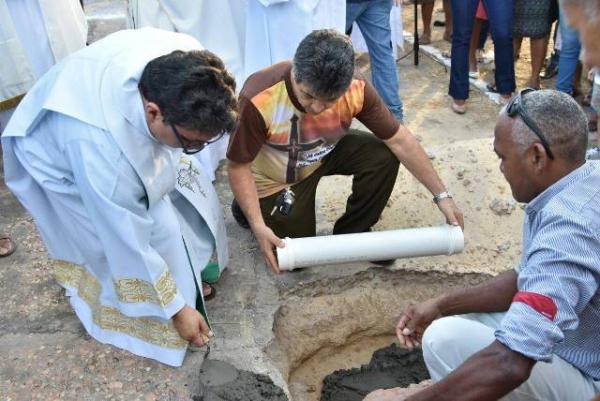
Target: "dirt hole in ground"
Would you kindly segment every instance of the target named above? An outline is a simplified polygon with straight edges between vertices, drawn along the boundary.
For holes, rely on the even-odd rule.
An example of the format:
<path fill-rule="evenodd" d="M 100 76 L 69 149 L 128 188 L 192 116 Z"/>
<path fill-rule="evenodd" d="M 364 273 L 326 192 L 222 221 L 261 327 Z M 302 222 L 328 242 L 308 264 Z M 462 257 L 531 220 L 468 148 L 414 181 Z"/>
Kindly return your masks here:
<path fill-rule="evenodd" d="M 347 277 L 309 283 L 282 294 L 284 300 L 275 317 L 273 326 L 274 338 L 265 351 L 287 382 L 292 401 L 347 401 L 360 400 L 375 387 L 403 387 L 426 380 L 428 376 L 420 351 L 409 352 L 396 346 L 395 325 L 401 312 L 412 303 L 424 301 L 452 288 L 474 286 L 490 277 L 482 274 L 450 274 L 430 272 L 393 272 L 381 269 L 373 269 Z"/>

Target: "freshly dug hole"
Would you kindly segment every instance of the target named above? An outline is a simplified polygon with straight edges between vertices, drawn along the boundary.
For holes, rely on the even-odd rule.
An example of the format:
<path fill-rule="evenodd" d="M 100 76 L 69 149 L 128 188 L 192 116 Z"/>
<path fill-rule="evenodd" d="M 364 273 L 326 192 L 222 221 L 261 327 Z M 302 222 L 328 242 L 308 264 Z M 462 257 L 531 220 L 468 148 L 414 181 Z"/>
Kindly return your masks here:
<path fill-rule="evenodd" d="M 320 401 L 323 378 L 338 370 L 356 368 L 369 363 L 374 352 L 395 342 L 395 325 L 401 312 L 412 303 L 417 303 L 458 287 L 467 287 L 475 285 L 490 277 L 483 274 L 455 274 L 411 272 L 394 272 L 376 268 L 347 277 L 309 282 L 283 294 L 284 301 L 276 314 L 273 325 L 274 338 L 265 350 L 286 381 L 293 401 Z"/>

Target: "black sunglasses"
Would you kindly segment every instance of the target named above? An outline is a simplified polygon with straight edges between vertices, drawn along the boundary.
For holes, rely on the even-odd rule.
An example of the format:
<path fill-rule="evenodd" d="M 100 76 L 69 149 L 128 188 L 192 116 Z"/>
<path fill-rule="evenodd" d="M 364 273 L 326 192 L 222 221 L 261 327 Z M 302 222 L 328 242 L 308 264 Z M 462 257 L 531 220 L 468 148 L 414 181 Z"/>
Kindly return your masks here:
<path fill-rule="evenodd" d="M 226 131 L 222 131 L 211 139 L 207 141 L 190 141 L 180 135 L 180 134 L 173 123 L 169 123 L 173 131 L 175 136 L 181 145 L 185 154 L 195 154 L 203 150 L 206 146 L 219 140 L 224 136 L 225 132 Z"/>
<path fill-rule="evenodd" d="M 549 158 L 554 159 L 553 153 L 551 152 L 549 143 L 539 127 L 527 113 L 525 110 L 523 102 L 523 98 L 525 94 L 536 91 L 536 89 L 530 88 L 525 88 L 510 100 L 506 107 L 506 112 L 509 117 L 513 118 L 517 115 L 519 115 L 528 128 L 532 130 L 540 140 Z"/>

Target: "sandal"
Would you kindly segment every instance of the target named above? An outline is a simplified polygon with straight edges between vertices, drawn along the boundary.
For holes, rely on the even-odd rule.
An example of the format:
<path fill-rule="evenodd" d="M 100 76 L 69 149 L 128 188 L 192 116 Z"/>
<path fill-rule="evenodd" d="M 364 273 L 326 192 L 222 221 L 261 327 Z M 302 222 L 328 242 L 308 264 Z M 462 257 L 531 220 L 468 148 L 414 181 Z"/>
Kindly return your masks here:
<path fill-rule="evenodd" d="M 10 237 L 3 235 L 4 236 L 0 236 L 0 257 L 5 257 L 9 256 L 14 253 L 17 247 L 17 245 L 12 241 Z M 4 244 L 6 245 L 1 245 Z"/>
<path fill-rule="evenodd" d="M 466 113 L 467 109 L 466 103 L 461 105 L 457 104 L 456 102 L 452 101 L 451 106 L 451 110 L 460 115 L 462 115 Z"/>
<path fill-rule="evenodd" d="M 419 44 L 426 45 L 432 44 L 431 43 L 431 34 L 429 33 L 423 33 L 419 39 Z"/>
<path fill-rule="evenodd" d="M 212 299 L 216 296 L 217 291 L 214 286 L 204 281 L 202 282 L 203 290 L 203 297 L 204 301 L 208 301 Z M 210 291 L 207 295 L 207 289 L 211 290 Z"/>

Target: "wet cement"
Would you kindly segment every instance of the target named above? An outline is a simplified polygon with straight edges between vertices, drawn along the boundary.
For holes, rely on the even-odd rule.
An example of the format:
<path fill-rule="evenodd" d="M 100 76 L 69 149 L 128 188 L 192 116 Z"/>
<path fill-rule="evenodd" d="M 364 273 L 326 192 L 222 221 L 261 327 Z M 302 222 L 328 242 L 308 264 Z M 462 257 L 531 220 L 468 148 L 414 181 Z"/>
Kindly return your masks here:
<path fill-rule="evenodd" d="M 268 376 L 249 372 L 236 369 L 234 366 L 218 360 L 206 360 L 202 366 L 199 379 L 200 383 L 199 393 L 193 397 L 193 401 L 289 401 L 282 389 L 276 386 Z"/>
<path fill-rule="evenodd" d="M 406 387 L 413 383 L 417 383 L 430 378 L 420 350 L 409 351 L 392 344 L 391 346 L 381 349 L 375 352 L 369 364 L 353 369 L 336 371 L 324 379 L 320 401 L 361 401 L 369 393 L 374 390 L 383 388 Z"/>

